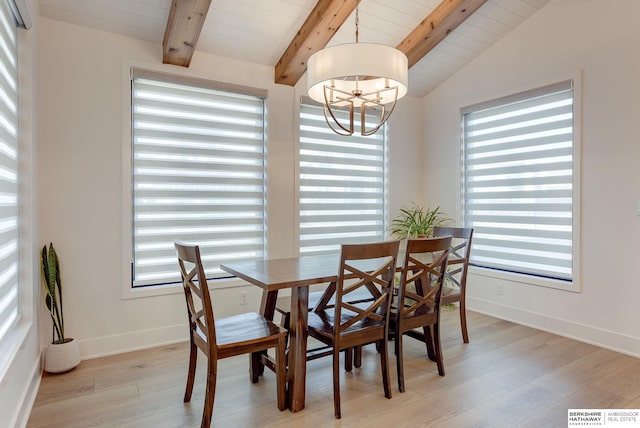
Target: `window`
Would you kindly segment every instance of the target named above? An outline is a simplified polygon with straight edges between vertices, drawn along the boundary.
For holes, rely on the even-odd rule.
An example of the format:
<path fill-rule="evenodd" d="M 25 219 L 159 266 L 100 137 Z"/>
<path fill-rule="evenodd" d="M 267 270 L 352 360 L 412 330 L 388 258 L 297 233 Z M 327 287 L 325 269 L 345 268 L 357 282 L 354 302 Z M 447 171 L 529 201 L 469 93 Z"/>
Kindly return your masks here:
<path fill-rule="evenodd" d="M 221 89 L 208 81 L 170 76 L 134 69 L 132 83 L 132 167 L 133 251 L 132 276 L 133 286 L 158 285 L 180 281 L 173 241 L 191 242 L 200 245 L 204 267 L 209 277 L 224 276 L 218 265 L 225 262 L 256 259 L 265 257 L 265 94 L 245 88 L 225 87 Z"/>
<path fill-rule="evenodd" d="M 475 228 L 471 263 L 478 266 L 560 280 L 571 281 L 574 276 L 574 244 L 575 240 L 574 215 L 577 197 L 574 187 L 575 162 L 574 151 L 574 97 L 572 80 L 473 106 L 463 109 L 463 149 L 464 153 L 463 206 L 463 218 L 465 226 Z"/>
<path fill-rule="evenodd" d="M 16 23 L 6 1 L 1 1 L 0 6 L 0 344 L 19 321 L 19 304 L 18 300 L 19 288 L 19 186 L 18 120 L 17 43 Z"/>
<path fill-rule="evenodd" d="M 385 236 L 386 202 L 385 191 L 386 174 L 385 133 L 384 129 L 371 136 L 339 136 L 330 130 L 325 122 L 322 106 L 310 104 L 301 104 L 300 120 L 299 185 L 299 242 L 301 255 L 318 254 L 338 251 L 342 242 L 351 243 L 382 241 Z"/>

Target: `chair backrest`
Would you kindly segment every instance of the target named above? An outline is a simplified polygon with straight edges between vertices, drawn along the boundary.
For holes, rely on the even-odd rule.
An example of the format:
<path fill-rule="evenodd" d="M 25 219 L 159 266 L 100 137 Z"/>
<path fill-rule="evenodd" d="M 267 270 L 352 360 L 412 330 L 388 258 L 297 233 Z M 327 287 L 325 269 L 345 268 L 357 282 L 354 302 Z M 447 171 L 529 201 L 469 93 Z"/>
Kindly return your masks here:
<path fill-rule="evenodd" d="M 393 284 L 399 246 L 399 241 L 389 241 L 385 242 L 362 244 L 342 245 L 340 267 L 336 288 L 335 303 L 335 316 L 334 337 L 337 337 L 354 325 L 383 326 L 388 322 L 390 304 L 393 293 Z M 350 303 L 350 296 L 361 292 L 365 289 L 376 291 L 374 300 L 361 303 Z"/>
<path fill-rule="evenodd" d="M 401 322 L 406 319 L 413 318 L 423 315 L 435 314 L 439 312 L 443 284 L 446 273 L 449 250 L 451 243 L 451 236 L 408 240 L 398 293 L 397 312 L 397 322 Z"/>
<path fill-rule="evenodd" d="M 210 298 L 206 277 L 201 259 L 199 246 L 176 242 L 175 244 L 186 302 L 190 328 L 193 340 L 210 358 L 216 358 L 217 352 L 215 330 L 214 315 Z"/>
<path fill-rule="evenodd" d="M 442 236 L 452 236 L 451 247 L 450 247 L 448 263 L 449 267 L 447 272 L 448 286 L 455 285 L 460 291 L 460 295 L 465 293 L 467 274 L 472 241 L 473 232 L 473 228 L 460 228 L 436 226 L 433 232 L 435 237 Z"/>

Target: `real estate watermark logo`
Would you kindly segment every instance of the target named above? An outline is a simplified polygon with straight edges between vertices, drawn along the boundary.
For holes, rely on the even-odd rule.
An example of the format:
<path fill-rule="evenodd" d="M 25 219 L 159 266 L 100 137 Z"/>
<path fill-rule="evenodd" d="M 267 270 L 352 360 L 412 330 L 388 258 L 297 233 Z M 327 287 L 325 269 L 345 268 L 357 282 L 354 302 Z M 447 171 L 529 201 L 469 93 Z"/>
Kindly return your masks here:
<path fill-rule="evenodd" d="M 635 427 L 640 427 L 640 409 L 568 409 L 568 427 L 583 427 L 596 426 L 619 427 L 624 427 L 628 428 Z"/>

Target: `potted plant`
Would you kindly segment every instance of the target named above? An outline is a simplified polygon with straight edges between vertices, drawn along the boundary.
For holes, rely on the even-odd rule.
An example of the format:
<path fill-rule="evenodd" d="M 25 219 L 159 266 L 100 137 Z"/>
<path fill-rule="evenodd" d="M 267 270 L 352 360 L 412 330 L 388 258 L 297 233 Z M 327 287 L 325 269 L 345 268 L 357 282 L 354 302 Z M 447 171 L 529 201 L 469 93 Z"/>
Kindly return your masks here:
<path fill-rule="evenodd" d="M 52 243 L 50 243 L 48 251 L 46 245 L 42 248 L 41 259 L 42 274 L 43 280 L 44 302 L 53 322 L 52 331 L 52 342 L 47 348 L 45 356 L 45 361 L 44 370 L 51 373 L 60 373 L 68 371 L 78 366 L 80 362 L 80 354 L 77 342 L 71 338 L 65 337 L 60 274 L 59 264 L 57 255 Z"/>
<path fill-rule="evenodd" d="M 412 207 L 402 207 L 398 216 L 391 221 L 391 233 L 400 239 L 428 238 L 433 236 L 433 227 L 444 225 L 451 220 L 437 207 L 433 209 L 429 208 L 424 208 L 412 202 Z M 448 304 L 442 306 L 448 309 L 454 308 L 455 304 Z M 450 286 L 448 277 L 445 282 L 445 288 Z M 395 279 L 399 283 L 399 276 Z"/>
<path fill-rule="evenodd" d="M 391 221 L 391 233 L 400 239 L 408 239 L 424 237 L 432 237 L 434 226 L 439 226 L 445 224 L 450 220 L 445 214 L 441 212 L 439 206 L 434 209 L 429 208 L 425 208 L 412 202 L 412 206 L 400 208 L 400 214 Z"/>

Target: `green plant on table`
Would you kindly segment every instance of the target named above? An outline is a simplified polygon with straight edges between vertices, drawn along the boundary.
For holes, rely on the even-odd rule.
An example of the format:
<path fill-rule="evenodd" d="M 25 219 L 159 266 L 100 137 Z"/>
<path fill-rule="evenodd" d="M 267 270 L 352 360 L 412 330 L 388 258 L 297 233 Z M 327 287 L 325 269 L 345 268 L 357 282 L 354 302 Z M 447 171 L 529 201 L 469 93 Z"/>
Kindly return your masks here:
<path fill-rule="evenodd" d="M 52 341 L 53 344 L 61 344 L 65 342 L 61 287 L 59 263 L 57 255 L 52 243 L 50 243 L 48 251 L 46 245 L 42 247 L 41 260 L 44 294 L 44 302 L 49 312 L 53 322 Z"/>
<path fill-rule="evenodd" d="M 440 206 L 433 209 L 429 208 L 425 208 L 412 202 L 412 206 L 400 208 L 400 213 L 392 220 L 390 230 L 393 235 L 400 239 L 410 239 L 420 237 L 432 237 L 434 226 L 438 226 L 443 225 L 450 220 L 444 213 L 440 211 Z"/>

